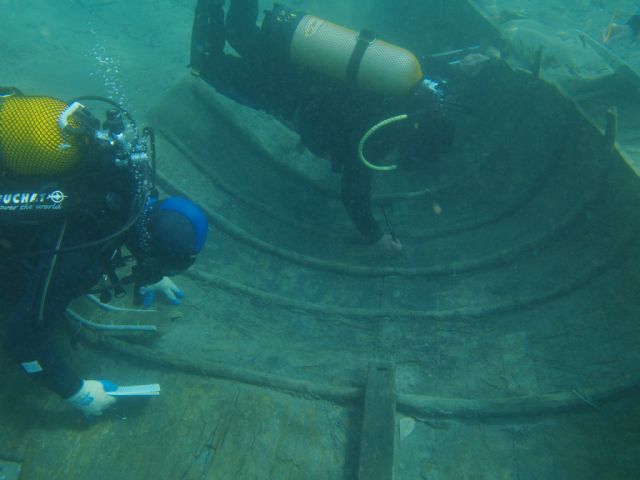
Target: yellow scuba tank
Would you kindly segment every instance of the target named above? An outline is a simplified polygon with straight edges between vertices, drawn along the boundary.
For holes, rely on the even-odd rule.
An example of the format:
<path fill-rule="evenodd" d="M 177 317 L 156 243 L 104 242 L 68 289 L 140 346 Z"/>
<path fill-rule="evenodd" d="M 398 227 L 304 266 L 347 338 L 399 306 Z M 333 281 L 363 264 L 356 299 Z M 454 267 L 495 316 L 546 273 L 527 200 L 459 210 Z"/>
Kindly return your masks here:
<path fill-rule="evenodd" d="M 48 176 L 66 173 L 78 164 L 82 156 L 80 141 L 77 135 L 61 129 L 59 125 L 59 117 L 69 107 L 66 103 L 55 98 L 40 96 L 25 96 L 15 89 L 0 89 L 0 171 L 7 171 L 17 175 L 40 176 Z"/>
<path fill-rule="evenodd" d="M 293 62 L 315 71 L 383 95 L 402 95 L 407 93 L 424 78 L 419 62 L 414 53 L 376 38 L 372 32 L 364 30 L 359 33 L 317 17 L 288 9 L 276 4 L 273 11 L 268 13 L 262 28 L 283 49 L 288 49 L 288 58 Z"/>

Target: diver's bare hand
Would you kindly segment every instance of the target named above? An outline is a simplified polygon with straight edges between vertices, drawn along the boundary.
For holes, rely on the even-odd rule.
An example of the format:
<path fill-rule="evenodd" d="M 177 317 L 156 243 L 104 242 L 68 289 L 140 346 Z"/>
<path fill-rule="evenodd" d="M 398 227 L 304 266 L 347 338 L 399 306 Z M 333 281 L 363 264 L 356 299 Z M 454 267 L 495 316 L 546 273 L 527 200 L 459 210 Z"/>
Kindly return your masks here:
<path fill-rule="evenodd" d="M 633 30 L 630 25 L 623 24 L 623 25 L 612 23 L 603 31 L 602 38 L 603 44 L 609 44 L 616 43 L 622 40 L 633 40 L 634 34 Z"/>
<path fill-rule="evenodd" d="M 374 248 L 381 253 L 384 257 L 391 257 L 396 256 L 402 253 L 403 247 L 400 241 L 392 237 L 389 233 L 386 233 L 374 244 Z"/>
<path fill-rule="evenodd" d="M 476 75 L 481 71 L 484 66 L 491 58 L 485 55 L 477 53 L 467 54 L 460 62 L 459 65 L 460 70 L 463 74 L 467 76 L 472 77 Z"/>

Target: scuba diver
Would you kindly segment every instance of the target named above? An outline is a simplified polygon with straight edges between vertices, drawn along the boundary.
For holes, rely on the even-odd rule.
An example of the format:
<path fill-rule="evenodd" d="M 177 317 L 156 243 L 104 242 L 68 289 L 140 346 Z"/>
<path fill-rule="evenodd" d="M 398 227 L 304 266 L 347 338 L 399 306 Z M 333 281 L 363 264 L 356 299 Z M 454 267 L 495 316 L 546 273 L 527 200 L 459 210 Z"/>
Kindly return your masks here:
<path fill-rule="evenodd" d="M 124 293 L 123 284 L 134 282 L 135 302 L 150 306 L 157 294 L 163 294 L 174 303 L 178 303 L 182 292 L 168 277 L 186 270 L 204 246 L 209 224 L 202 209 L 189 200 L 178 197 L 158 198 L 154 183 L 155 156 L 153 132 L 146 127 L 141 135 L 128 112 L 110 100 L 93 97 L 80 98 L 68 103 L 49 97 L 24 95 L 15 88 L 0 88 L 0 256 L 3 300 L 13 304 L 6 320 L 5 345 L 10 355 L 30 377 L 88 415 L 99 415 L 115 401 L 101 381 L 84 379 L 76 374 L 57 352 L 50 335 L 72 300 L 84 294 L 108 275 L 113 291 Z M 116 107 L 107 111 L 106 120 L 101 124 L 80 101 L 103 100 Z M 124 265 L 123 245 L 137 261 L 129 278 L 118 279 L 115 268 Z"/>
<path fill-rule="evenodd" d="M 444 113 L 443 82 L 426 78 L 417 59 L 411 52 L 379 40 L 369 31 L 355 32 L 310 15 L 275 4 L 273 11 L 268 11 L 260 29 L 257 25 L 258 0 L 231 0 L 225 20 L 224 0 L 197 0 L 192 34 L 190 66 L 192 74 L 201 78 L 222 94 L 250 107 L 266 111 L 295 129 L 305 146 L 315 155 L 329 159 L 335 172 L 342 172 L 341 198 L 349 217 L 368 245 L 374 245 L 387 256 L 401 253 L 403 246 L 390 229 L 385 233 L 372 213 L 372 172 L 394 169 L 394 165 L 379 166 L 391 158 L 402 166 L 415 166 L 446 152 L 453 143 L 454 125 Z M 488 57 L 475 53 L 448 70 L 475 72 Z M 226 41 L 239 56 L 224 53 Z"/>
<path fill-rule="evenodd" d="M 612 21 L 604 31 L 602 37 L 603 43 L 608 44 L 617 42 L 624 39 L 627 39 L 631 41 L 636 41 L 640 32 L 640 8 L 636 13 L 629 18 L 624 24 L 618 24 Z"/>

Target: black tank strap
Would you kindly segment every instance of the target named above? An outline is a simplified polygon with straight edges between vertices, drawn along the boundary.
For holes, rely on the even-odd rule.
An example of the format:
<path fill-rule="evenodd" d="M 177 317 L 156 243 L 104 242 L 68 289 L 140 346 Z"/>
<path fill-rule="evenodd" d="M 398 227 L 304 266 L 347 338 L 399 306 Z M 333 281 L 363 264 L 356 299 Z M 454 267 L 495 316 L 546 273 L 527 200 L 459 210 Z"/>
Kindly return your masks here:
<path fill-rule="evenodd" d="M 346 79 L 348 83 L 354 84 L 356 83 L 362 59 L 369 46 L 376 40 L 376 33 L 367 29 L 362 29 L 358 36 L 356 46 L 353 51 L 348 64 L 346 74 Z"/>

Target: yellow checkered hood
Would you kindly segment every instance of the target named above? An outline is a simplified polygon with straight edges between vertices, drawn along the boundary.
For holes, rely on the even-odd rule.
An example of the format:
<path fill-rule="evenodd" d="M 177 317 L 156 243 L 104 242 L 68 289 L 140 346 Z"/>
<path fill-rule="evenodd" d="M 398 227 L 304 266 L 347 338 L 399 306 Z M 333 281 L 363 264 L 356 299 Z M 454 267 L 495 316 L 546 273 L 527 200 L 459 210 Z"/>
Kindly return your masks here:
<path fill-rule="evenodd" d="M 21 175 L 55 175 L 67 172 L 79 163 L 81 156 L 80 141 L 73 133 L 61 131 L 58 122 L 59 115 L 67 108 L 67 104 L 60 100 L 48 97 L 13 95 L 0 100 L 0 165 L 2 169 Z"/>

